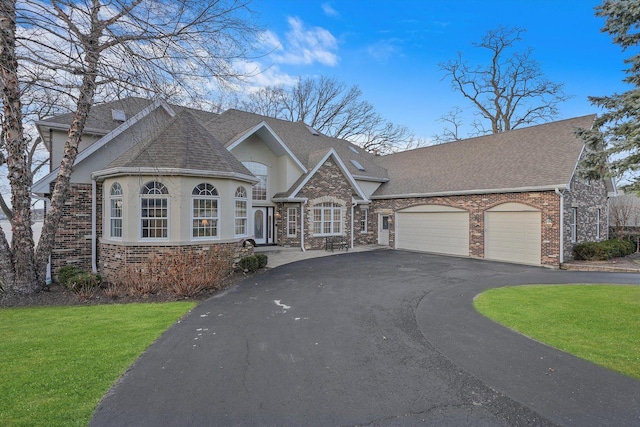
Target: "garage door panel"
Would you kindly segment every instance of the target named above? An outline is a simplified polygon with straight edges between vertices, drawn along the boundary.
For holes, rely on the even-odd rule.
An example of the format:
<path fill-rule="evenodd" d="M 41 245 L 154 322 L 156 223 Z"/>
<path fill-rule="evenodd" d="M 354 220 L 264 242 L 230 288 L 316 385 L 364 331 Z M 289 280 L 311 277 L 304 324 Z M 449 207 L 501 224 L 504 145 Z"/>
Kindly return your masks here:
<path fill-rule="evenodd" d="M 396 248 L 403 249 L 465 256 L 469 256 L 469 212 L 463 212 L 398 212 L 396 216 Z"/>
<path fill-rule="evenodd" d="M 524 212 L 487 212 L 485 219 L 485 258 L 496 260 L 539 265 L 541 261 L 541 215 L 539 211 L 535 212 L 528 211 Z"/>

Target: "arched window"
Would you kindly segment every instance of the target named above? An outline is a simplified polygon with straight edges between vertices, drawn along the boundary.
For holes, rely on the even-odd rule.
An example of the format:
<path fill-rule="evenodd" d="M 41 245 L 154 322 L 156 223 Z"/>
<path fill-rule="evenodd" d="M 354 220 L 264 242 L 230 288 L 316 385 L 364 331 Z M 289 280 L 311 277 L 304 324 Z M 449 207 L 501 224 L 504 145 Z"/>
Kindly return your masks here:
<path fill-rule="evenodd" d="M 236 189 L 235 198 L 235 236 L 238 237 L 247 236 L 247 193 L 244 187 L 241 186 Z"/>
<path fill-rule="evenodd" d="M 213 185 L 206 183 L 202 183 L 193 188 L 192 195 L 192 237 L 197 239 L 200 238 L 218 238 L 218 205 L 219 199 L 217 190 Z"/>
<path fill-rule="evenodd" d="M 342 216 L 343 210 L 339 204 L 328 202 L 315 205 L 313 209 L 313 231 L 314 235 L 324 235 L 328 236 L 333 235 L 342 235 Z"/>
<path fill-rule="evenodd" d="M 252 200 L 267 200 L 268 169 L 268 167 L 262 163 L 252 162 L 243 162 L 243 165 L 254 175 L 259 179 L 259 182 L 253 186 L 252 191 Z"/>
<path fill-rule="evenodd" d="M 164 239 L 168 238 L 169 203 L 168 191 L 165 185 L 156 181 L 145 183 L 141 188 L 140 207 L 140 237 L 144 239 Z"/>
<path fill-rule="evenodd" d="M 111 186 L 109 198 L 110 207 L 109 211 L 110 219 L 109 223 L 110 225 L 110 238 L 122 238 L 123 214 L 123 191 L 121 185 L 116 182 Z"/>

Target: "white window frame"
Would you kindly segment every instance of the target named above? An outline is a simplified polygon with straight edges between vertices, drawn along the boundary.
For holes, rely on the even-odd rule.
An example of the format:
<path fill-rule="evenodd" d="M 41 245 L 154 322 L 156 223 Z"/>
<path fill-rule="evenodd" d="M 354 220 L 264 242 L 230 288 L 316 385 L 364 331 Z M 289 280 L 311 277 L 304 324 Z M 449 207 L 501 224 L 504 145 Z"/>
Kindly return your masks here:
<path fill-rule="evenodd" d="M 571 242 L 573 243 L 577 242 L 577 209 L 576 207 L 572 207 L 570 213 L 571 211 L 570 218 L 570 234 Z"/>
<path fill-rule="evenodd" d="M 287 233 L 287 237 L 297 237 L 298 227 L 298 207 L 287 207 L 287 223 L 286 227 Z M 293 233 L 290 232 L 293 228 Z"/>
<path fill-rule="evenodd" d="M 336 203 L 326 202 L 314 206 L 312 219 L 313 227 L 313 236 L 342 236 L 343 220 L 343 215 L 344 211 L 341 206 Z M 338 216 L 338 220 L 336 220 L 336 213 Z"/>
<path fill-rule="evenodd" d="M 368 209 L 366 208 L 361 208 L 360 232 L 361 233 L 363 234 L 368 232 Z"/>
<path fill-rule="evenodd" d="M 254 175 L 260 180 L 260 181 L 253 186 L 252 191 L 252 200 L 262 201 L 266 201 L 268 197 L 268 175 L 269 167 L 262 163 L 251 161 L 242 162 L 245 167 Z"/>
<path fill-rule="evenodd" d="M 208 183 L 201 183 L 192 189 L 191 214 L 191 240 L 211 240 L 220 238 L 219 228 L 220 220 L 220 199 L 217 189 L 212 185 Z M 199 230 L 211 230 L 215 234 L 200 236 Z M 212 207 L 201 206 L 200 203 L 213 203 Z M 200 205 L 196 209 L 196 202 Z M 205 214 L 198 214 L 203 212 L 204 210 Z M 209 215 L 205 213 L 211 211 Z"/>
<path fill-rule="evenodd" d="M 234 204 L 234 233 L 235 237 L 246 237 L 248 228 L 248 201 L 246 189 L 242 186 L 241 186 L 236 189 Z M 244 211 L 244 215 L 242 215 L 241 209 L 245 210 Z"/>
<path fill-rule="evenodd" d="M 118 182 L 114 182 L 111 187 L 109 198 L 109 236 L 111 239 L 120 240 L 122 239 L 123 229 L 124 205 L 122 186 Z M 119 212 L 119 216 L 114 215 L 114 211 Z M 119 229 L 119 235 L 113 232 Z M 119 223 L 119 226 L 115 226 L 114 223 Z M 120 206 L 118 208 L 118 201 Z"/>
<path fill-rule="evenodd" d="M 164 241 L 169 240 L 170 222 L 170 201 L 168 189 L 165 185 L 158 181 L 151 181 L 143 184 L 140 194 L 139 211 L 138 209 L 139 221 L 139 237 L 141 240 Z M 143 216 L 143 204 L 145 200 L 157 200 L 165 202 L 165 207 L 159 208 L 166 211 L 166 216 L 162 217 Z M 145 229 L 144 224 L 145 221 L 158 221 L 156 220 L 162 221 L 164 220 L 166 225 L 163 227 L 155 227 L 154 230 L 165 230 L 165 236 L 157 237 L 144 237 L 144 233 Z M 153 229 L 148 227 L 146 228 L 150 231 Z M 154 207 L 153 209 L 158 209 Z"/>

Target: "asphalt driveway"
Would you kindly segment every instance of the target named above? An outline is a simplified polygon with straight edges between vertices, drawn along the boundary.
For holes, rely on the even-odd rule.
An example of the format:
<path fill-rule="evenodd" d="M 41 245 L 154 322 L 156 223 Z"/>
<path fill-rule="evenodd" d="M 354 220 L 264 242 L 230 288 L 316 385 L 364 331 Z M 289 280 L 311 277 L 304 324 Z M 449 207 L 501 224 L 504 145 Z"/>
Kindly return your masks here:
<path fill-rule="evenodd" d="M 640 275 L 571 272 L 398 251 L 377 251 L 314 259 L 285 265 L 247 280 L 200 305 L 153 344 L 104 398 L 94 415 L 91 426 L 216 426 L 239 425 L 317 426 L 508 425 L 640 425 L 640 383 L 555 350 L 500 327 L 476 313 L 471 306 L 473 297 L 488 287 L 532 283 L 576 283 L 587 282 L 640 283 Z"/>

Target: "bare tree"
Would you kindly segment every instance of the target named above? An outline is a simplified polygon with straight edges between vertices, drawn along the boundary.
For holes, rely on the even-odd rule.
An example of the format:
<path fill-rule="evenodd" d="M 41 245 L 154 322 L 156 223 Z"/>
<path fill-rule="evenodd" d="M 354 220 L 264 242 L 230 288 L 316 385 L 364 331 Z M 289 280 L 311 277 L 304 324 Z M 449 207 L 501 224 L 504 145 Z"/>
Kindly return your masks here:
<path fill-rule="evenodd" d="M 438 121 L 446 124 L 441 134 L 433 136 L 433 142 L 437 144 L 454 141 L 461 140 L 460 132 L 463 125 L 463 119 L 460 117 L 463 111 L 458 107 L 454 107 L 454 109 L 450 111 L 438 120 Z"/>
<path fill-rule="evenodd" d="M 487 50 L 490 56 L 487 64 L 471 65 L 459 52 L 457 58 L 446 63 L 440 64 L 440 68 L 451 81 L 452 88 L 462 94 L 472 105 L 481 120 L 474 122 L 475 134 L 497 133 L 511 130 L 524 125 L 546 122 L 554 118 L 558 112 L 558 104 L 568 99 L 563 90 L 563 84 L 550 81 L 544 75 L 539 65 L 532 57 L 532 49 L 512 52 L 514 45 L 521 40 L 524 29 L 499 27 L 487 32 L 479 43 L 474 43 L 475 47 Z"/>
<path fill-rule="evenodd" d="M 327 136 L 346 139 L 369 151 L 388 152 L 416 143 L 414 136 L 407 127 L 394 124 L 382 118 L 370 103 L 361 99 L 362 93 L 358 86 L 348 87 L 343 83 L 332 77 L 322 76 L 318 79 L 306 78 L 299 78 L 295 86 L 289 89 L 279 86 L 269 86 L 249 95 L 248 99 L 239 104 L 239 108 L 251 112 L 294 122 L 301 121 Z"/>
<path fill-rule="evenodd" d="M 611 199 L 609 209 L 610 220 L 616 238 L 624 238 L 631 234 L 637 234 L 638 228 L 640 225 L 640 199 L 633 194 L 623 194 Z"/>
<path fill-rule="evenodd" d="M 255 32 L 248 15 L 247 0 L 217 0 L 205 2 L 194 0 L 179 0 L 168 2 L 157 0 L 88 0 L 80 2 L 70 0 L 26 1 L 4 0 L 0 4 L 0 75 L 2 87 L 3 120 L 2 125 L 4 136 L 0 141 L 0 166 L 6 162 L 11 190 L 12 226 L 13 231 L 11 246 L 0 229 L 0 286 L 7 291 L 25 293 L 36 292 L 44 283 L 47 262 L 53 246 L 55 232 L 60 219 L 80 141 L 91 106 L 96 98 L 104 99 L 126 93 L 139 93 L 150 97 L 169 88 L 184 97 L 195 96 L 209 79 L 218 79 L 221 83 L 237 77 L 230 62 L 247 54 L 248 38 Z M 42 91 L 60 93 L 71 101 L 73 116 L 45 222 L 37 248 L 34 244 L 31 226 L 30 193 L 32 175 L 25 154 L 28 150 L 28 140 L 25 135 L 21 86 L 24 81 L 31 81 Z M 34 70 L 37 78 L 30 78 L 28 73 Z"/>

